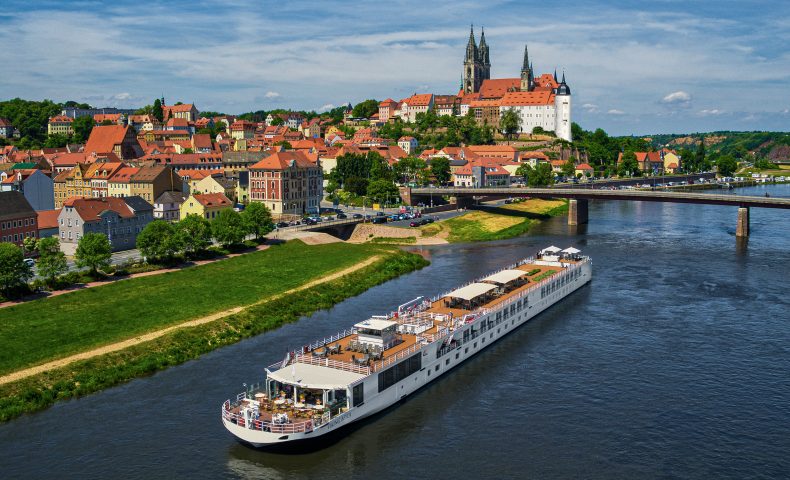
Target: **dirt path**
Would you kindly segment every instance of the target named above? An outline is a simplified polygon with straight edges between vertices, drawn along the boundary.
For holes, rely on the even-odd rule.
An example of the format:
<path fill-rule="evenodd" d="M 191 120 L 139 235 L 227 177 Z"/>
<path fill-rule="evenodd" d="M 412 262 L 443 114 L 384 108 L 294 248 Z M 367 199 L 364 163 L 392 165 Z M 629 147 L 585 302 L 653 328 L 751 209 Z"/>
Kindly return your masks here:
<path fill-rule="evenodd" d="M 50 370 L 66 366 L 75 362 L 114 352 L 159 338 L 177 329 L 193 327 L 205 324 L 239 312 L 249 307 L 274 300 L 293 293 L 345 276 L 370 265 L 381 259 L 381 255 L 377 255 L 353 266 L 307 283 L 303 285 L 264 299 L 249 305 L 236 307 L 158 330 L 139 336 L 59 359 L 36 366 L 16 371 L 0 377 L 0 385 L 16 381 Z"/>

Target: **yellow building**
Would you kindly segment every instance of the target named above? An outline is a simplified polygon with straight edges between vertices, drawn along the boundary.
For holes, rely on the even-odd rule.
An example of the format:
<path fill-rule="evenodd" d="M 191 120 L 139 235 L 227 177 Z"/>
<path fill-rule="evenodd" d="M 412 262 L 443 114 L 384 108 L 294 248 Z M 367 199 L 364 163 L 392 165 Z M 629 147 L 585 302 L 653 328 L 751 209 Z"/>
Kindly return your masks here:
<path fill-rule="evenodd" d="M 120 198 L 121 197 L 131 196 L 131 184 L 130 180 L 133 175 L 137 173 L 140 169 L 139 167 L 123 167 L 112 176 L 111 176 L 107 183 L 108 187 L 107 195 L 110 197 Z"/>
<path fill-rule="evenodd" d="M 193 189 L 189 192 L 198 194 L 221 193 L 231 199 L 236 198 L 236 186 L 234 181 L 218 175 L 216 176 L 207 176 L 195 183 Z"/>
<path fill-rule="evenodd" d="M 70 170 L 65 171 L 56 176 L 53 183 L 55 206 L 56 209 L 62 208 L 63 204 L 68 198 L 75 197 L 90 197 L 92 196 L 90 179 L 85 176 L 90 166 L 89 164 L 80 163 Z"/>
<path fill-rule="evenodd" d="M 210 193 L 208 194 L 192 194 L 181 204 L 180 211 L 180 218 L 183 219 L 188 215 L 195 214 L 210 220 L 216 217 L 222 209 L 232 208 L 233 204 L 226 196 L 220 193 Z"/>
<path fill-rule="evenodd" d="M 72 122 L 73 124 L 73 119 L 69 117 L 61 115 L 49 118 L 47 130 L 48 135 L 60 134 L 67 135 L 72 135 L 73 133 Z"/>
<path fill-rule="evenodd" d="M 664 173 L 674 173 L 680 169 L 681 164 L 681 160 L 679 156 L 672 150 L 666 149 L 662 150 Z"/>

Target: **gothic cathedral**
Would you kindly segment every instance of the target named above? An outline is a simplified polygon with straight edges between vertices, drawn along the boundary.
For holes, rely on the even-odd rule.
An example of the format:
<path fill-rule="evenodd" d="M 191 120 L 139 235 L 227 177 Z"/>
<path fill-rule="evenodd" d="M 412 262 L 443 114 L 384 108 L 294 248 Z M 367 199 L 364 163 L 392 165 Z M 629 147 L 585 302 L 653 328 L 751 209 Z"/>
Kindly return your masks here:
<path fill-rule="evenodd" d="M 464 93 L 473 93 L 479 91 L 482 84 L 483 80 L 490 79 L 490 60 L 488 46 L 485 40 L 484 30 L 481 34 L 481 38 L 479 48 L 477 45 L 474 37 L 473 26 L 471 30 L 464 61 L 463 86 Z"/>
<path fill-rule="evenodd" d="M 477 47 L 472 26 L 470 34 L 465 56 L 462 88 L 465 93 L 475 93 L 479 91 L 484 80 L 490 79 L 490 70 L 491 66 L 490 61 L 489 48 L 486 42 L 484 31 L 482 31 L 479 48 Z M 515 89 L 524 92 L 533 91 L 535 87 L 534 72 L 531 64 L 529 61 L 527 45 L 525 48 L 520 80 L 520 88 Z"/>

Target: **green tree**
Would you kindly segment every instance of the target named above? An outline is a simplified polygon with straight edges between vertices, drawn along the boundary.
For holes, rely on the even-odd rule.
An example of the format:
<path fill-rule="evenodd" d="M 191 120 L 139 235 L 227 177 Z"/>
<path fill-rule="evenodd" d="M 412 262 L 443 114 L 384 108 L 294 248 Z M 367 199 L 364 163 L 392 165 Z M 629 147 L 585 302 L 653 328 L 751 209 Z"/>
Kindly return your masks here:
<path fill-rule="evenodd" d="M 280 126 L 284 124 L 285 122 L 282 117 L 276 116 L 275 116 L 272 121 L 271 124 L 273 126 Z"/>
<path fill-rule="evenodd" d="M 277 142 L 273 145 L 276 146 L 282 146 L 284 150 L 290 150 L 293 148 L 291 144 L 287 141 L 283 140 L 284 141 Z"/>
<path fill-rule="evenodd" d="M 554 174 L 550 163 L 546 162 L 542 162 L 537 164 L 536 168 L 529 170 L 533 170 L 528 173 L 527 182 L 529 187 L 543 187 L 552 185 L 554 182 Z"/>
<path fill-rule="evenodd" d="M 570 156 L 566 162 L 562 166 L 562 172 L 565 177 L 573 177 L 575 173 L 576 166 L 575 157 Z"/>
<path fill-rule="evenodd" d="M 25 237 L 23 241 L 23 254 L 31 253 L 37 250 L 38 246 L 38 239 L 34 237 Z"/>
<path fill-rule="evenodd" d="M 142 254 L 149 263 L 156 260 L 165 260 L 170 259 L 177 253 L 183 249 L 183 237 L 177 234 L 176 228 L 171 224 L 161 219 L 157 219 L 149 223 L 137 236 L 136 245 Z"/>
<path fill-rule="evenodd" d="M 86 115 L 76 118 L 72 123 L 72 128 L 74 132 L 73 136 L 73 140 L 78 143 L 83 143 L 87 141 L 95 124 L 93 117 Z"/>
<path fill-rule="evenodd" d="M 500 130 L 506 138 L 510 139 L 520 130 L 520 119 L 517 111 L 513 108 L 509 108 L 502 113 L 499 124 Z"/>
<path fill-rule="evenodd" d="M 359 103 L 353 108 L 352 112 L 352 116 L 356 118 L 369 118 L 375 113 L 377 113 L 378 109 L 379 102 L 374 99 L 368 99 L 364 101 Z"/>
<path fill-rule="evenodd" d="M 111 244 L 107 236 L 102 233 L 87 233 L 79 240 L 75 255 L 76 265 L 81 268 L 85 267 L 89 268 L 92 274 L 96 274 L 100 268 L 105 268 L 110 265 L 112 250 Z"/>
<path fill-rule="evenodd" d="M 694 172 L 704 170 L 706 163 L 706 156 L 705 139 L 706 138 L 702 137 L 695 153 L 694 160 Z"/>
<path fill-rule="evenodd" d="M 224 246 L 228 246 L 242 242 L 245 236 L 245 226 L 239 213 L 229 207 L 220 211 L 211 223 L 211 231 L 213 236 L 218 242 Z"/>
<path fill-rule="evenodd" d="M 61 148 L 67 145 L 69 141 L 69 135 L 61 134 L 53 134 L 48 136 L 48 137 L 44 143 L 44 148 Z"/>
<path fill-rule="evenodd" d="M 736 159 L 731 155 L 722 155 L 717 161 L 718 173 L 722 176 L 731 176 L 736 170 L 738 165 Z"/>
<path fill-rule="evenodd" d="M 367 197 L 371 199 L 372 201 L 380 203 L 387 203 L 399 199 L 399 190 L 390 180 L 378 179 L 370 182 L 367 189 Z"/>
<path fill-rule="evenodd" d="M 155 100 L 153 104 L 152 111 L 153 116 L 160 122 L 162 122 L 164 118 L 164 113 L 162 107 L 162 103 L 159 98 L 155 99 Z"/>
<path fill-rule="evenodd" d="M 262 202 L 250 202 L 241 214 L 241 216 L 245 229 L 245 233 L 254 234 L 256 239 L 260 238 L 273 230 L 273 224 L 271 212 Z"/>
<path fill-rule="evenodd" d="M 366 194 L 369 182 L 367 178 L 355 177 L 350 177 L 345 180 L 343 187 L 344 190 L 359 196 L 361 196 Z"/>
<path fill-rule="evenodd" d="M 623 153 L 620 164 L 618 166 L 618 175 L 622 177 L 631 176 L 638 176 L 641 174 L 638 167 L 638 163 L 634 151 L 629 150 Z"/>
<path fill-rule="evenodd" d="M 516 169 L 515 173 L 517 176 L 521 176 L 526 182 L 534 172 L 533 168 L 527 163 L 523 163 Z"/>
<path fill-rule="evenodd" d="M 65 253 L 60 250 L 60 245 L 58 237 L 49 237 L 40 239 L 38 246 L 39 257 L 37 263 L 38 274 L 45 279 L 50 285 L 60 275 L 68 271 L 68 267 Z"/>
<path fill-rule="evenodd" d="M 177 234 L 185 252 L 191 254 L 205 250 L 211 243 L 212 231 L 210 222 L 201 216 L 196 214 L 189 214 L 176 225 Z"/>
<path fill-rule="evenodd" d="M 30 267 L 24 260 L 24 255 L 21 249 L 12 243 L 0 243 L 0 291 L 4 296 L 9 297 L 18 288 L 25 285 L 32 276 L 32 272 Z"/>
<path fill-rule="evenodd" d="M 449 182 L 451 177 L 451 172 L 449 159 L 442 157 L 438 157 L 433 159 L 432 159 L 430 164 L 431 172 L 435 179 L 437 183 L 441 185 L 445 184 Z"/>

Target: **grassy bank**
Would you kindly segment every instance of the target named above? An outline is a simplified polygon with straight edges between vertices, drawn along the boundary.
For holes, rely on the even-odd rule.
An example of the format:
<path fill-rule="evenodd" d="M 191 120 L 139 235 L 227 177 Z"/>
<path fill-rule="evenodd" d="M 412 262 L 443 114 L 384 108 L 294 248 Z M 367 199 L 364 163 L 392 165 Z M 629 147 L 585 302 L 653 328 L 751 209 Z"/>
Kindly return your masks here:
<path fill-rule="evenodd" d="M 51 298 L 34 301 L 0 310 L 0 375 L 79 352 L 241 305 L 251 304 L 262 298 L 284 292 L 335 271 L 350 267 L 385 250 L 383 246 L 334 244 L 307 246 L 296 240 L 264 250 L 214 263 L 149 277 L 140 277 Z"/>
<path fill-rule="evenodd" d="M 525 233 L 537 222 L 559 215 L 567 213 L 567 201 L 557 200 L 530 199 L 523 202 L 506 205 L 500 207 L 469 211 L 464 215 L 421 227 L 424 236 L 437 236 L 451 242 L 466 242 L 498 240 L 516 237 Z"/>
<path fill-rule="evenodd" d="M 22 414 L 44 409 L 58 400 L 78 397 L 191 360 L 207 352 L 297 320 L 318 310 L 328 308 L 345 299 L 359 294 L 371 287 L 408 272 L 424 267 L 428 262 L 418 255 L 379 247 L 376 254 L 384 254 L 385 258 L 342 278 L 250 307 L 241 312 L 214 322 L 191 328 L 178 330 L 147 343 L 134 346 L 124 350 L 83 361 L 0 387 L 0 421 L 6 421 Z M 283 345 L 283 351 L 292 346 Z"/>

